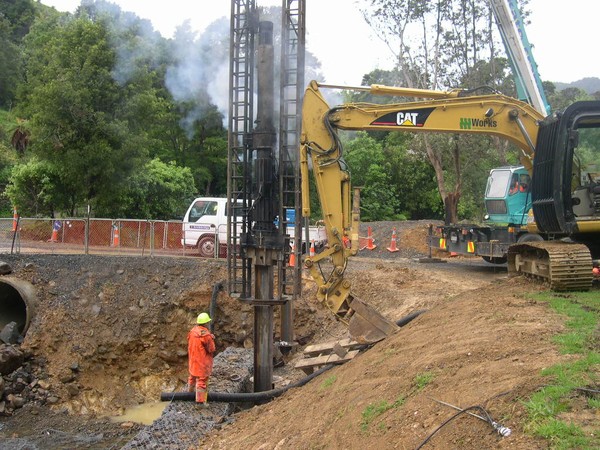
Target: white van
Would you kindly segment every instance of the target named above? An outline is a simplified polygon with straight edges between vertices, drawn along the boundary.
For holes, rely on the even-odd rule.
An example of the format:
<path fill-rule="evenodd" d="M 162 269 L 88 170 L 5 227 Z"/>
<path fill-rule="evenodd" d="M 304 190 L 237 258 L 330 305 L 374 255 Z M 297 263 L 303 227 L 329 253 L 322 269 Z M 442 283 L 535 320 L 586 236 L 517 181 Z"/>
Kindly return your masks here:
<path fill-rule="evenodd" d="M 205 257 L 222 257 L 226 256 L 227 232 L 227 199 L 218 197 L 200 197 L 193 200 L 184 217 L 183 222 L 182 247 L 196 247 L 200 256 Z M 309 231 L 310 240 L 314 240 L 316 249 L 322 248 L 326 242 L 326 233 L 324 227 L 310 226 Z M 294 239 L 294 227 L 289 225 L 287 234 Z M 293 219 L 288 210 L 288 222 Z"/>
<path fill-rule="evenodd" d="M 227 199 L 216 197 L 201 197 L 195 199 L 188 208 L 183 220 L 182 246 L 187 247 L 197 247 L 200 256 L 205 257 L 218 257 L 217 250 L 219 245 L 226 245 L 227 241 Z"/>

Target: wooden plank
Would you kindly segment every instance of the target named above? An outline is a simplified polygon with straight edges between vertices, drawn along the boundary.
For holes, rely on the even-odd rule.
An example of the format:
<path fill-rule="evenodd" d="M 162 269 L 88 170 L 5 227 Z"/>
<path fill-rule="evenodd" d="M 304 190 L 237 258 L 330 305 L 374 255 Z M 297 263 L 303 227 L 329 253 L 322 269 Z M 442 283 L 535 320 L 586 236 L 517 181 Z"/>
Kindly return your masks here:
<path fill-rule="evenodd" d="M 359 350 L 353 350 L 348 352 L 346 356 L 342 358 L 335 354 L 318 356 L 319 357 L 306 358 L 301 360 L 296 363 L 295 368 L 302 370 L 306 373 L 309 374 L 313 372 L 315 368 L 329 364 L 341 364 L 346 362 L 354 358 L 359 352 Z"/>
<path fill-rule="evenodd" d="M 342 347 L 350 349 L 361 344 L 348 338 L 338 341 L 318 344 L 310 345 L 305 348 L 303 353 L 306 355 L 318 355 L 325 352 L 330 353 L 335 345 L 338 344 Z"/>

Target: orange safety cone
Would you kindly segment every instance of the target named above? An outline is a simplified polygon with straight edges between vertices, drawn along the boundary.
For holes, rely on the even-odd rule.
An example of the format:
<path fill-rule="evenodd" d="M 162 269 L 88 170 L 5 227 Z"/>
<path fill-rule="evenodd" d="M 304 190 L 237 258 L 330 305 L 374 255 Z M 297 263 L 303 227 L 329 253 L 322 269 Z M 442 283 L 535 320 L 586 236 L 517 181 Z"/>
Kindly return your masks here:
<path fill-rule="evenodd" d="M 293 243 L 289 259 L 288 267 L 295 267 L 295 261 L 296 257 L 295 252 L 296 254 L 296 247 Z"/>
<path fill-rule="evenodd" d="M 16 206 L 14 206 L 13 211 L 13 221 L 12 230 L 13 232 L 17 231 L 17 226 L 19 217 L 18 215 L 18 211 Z"/>
<path fill-rule="evenodd" d="M 311 258 L 315 256 L 315 247 L 314 240 L 312 240 L 311 243 L 309 255 Z"/>
<path fill-rule="evenodd" d="M 391 240 L 390 247 L 387 248 L 388 251 L 393 252 L 398 252 L 399 250 L 397 247 L 397 239 L 396 228 L 394 227 L 392 232 L 392 236 Z"/>
<path fill-rule="evenodd" d="M 58 233 L 60 230 L 62 226 L 60 221 L 54 221 L 53 223 L 53 227 L 51 237 L 48 241 L 49 242 L 54 242 L 54 243 L 58 242 Z"/>
<path fill-rule="evenodd" d="M 120 243 L 119 228 L 117 224 L 116 224 L 114 225 L 113 226 L 113 231 L 112 246 L 117 247 L 118 247 Z"/>
<path fill-rule="evenodd" d="M 361 248 L 361 250 L 367 249 L 368 250 L 373 250 L 377 247 L 374 243 L 374 240 L 372 234 L 372 229 L 370 225 L 368 228 L 367 245 Z"/>

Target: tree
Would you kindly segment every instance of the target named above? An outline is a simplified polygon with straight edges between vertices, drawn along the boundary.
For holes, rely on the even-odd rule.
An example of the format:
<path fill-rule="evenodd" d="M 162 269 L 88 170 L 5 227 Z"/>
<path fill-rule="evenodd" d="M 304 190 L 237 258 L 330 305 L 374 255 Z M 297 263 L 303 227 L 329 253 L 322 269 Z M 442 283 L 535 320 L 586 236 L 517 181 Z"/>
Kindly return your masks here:
<path fill-rule="evenodd" d="M 396 188 L 391 182 L 391 165 L 386 160 L 383 150 L 382 144 L 371 137 L 365 132 L 359 132 L 356 138 L 346 144 L 345 159 L 351 171 L 354 186 L 363 187 L 361 194 L 361 216 L 365 221 L 384 220 L 390 220 L 398 218 L 398 194 Z"/>
<path fill-rule="evenodd" d="M 46 161 L 42 161 L 36 158 L 33 158 L 23 164 L 17 165 L 13 168 L 9 178 L 9 183 L 5 190 L 5 195 L 9 198 L 12 205 L 17 205 L 22 216 L 54 216 L 54 212 L 58 203 L 60 203 L 64 193 L 57 192 L 57 188 L 60 186 L 59 175 L 55 170 L 54 166 Z"/>
<path fill-rule="evenodd" d="M 130 135 L 126 119 L 118 114 L 119 108 L 128 98 L 112 77 L 115 55 L 108 42 L 107 28 L 102 22 L 94 23 L 85 18 L 78 18 L 47 32 L 44 28 L 40 31 L 46 38 L 43 43 L 34 32 L 28 62 L 27 84 L 21 111 L 30 118 L 32 149 L 38 157 L 53 164 L 60 177 L 60 182 L 72 192 L 68 213 L 72 215 L 78 205 L 93 204 L 118 192 L 130 173 L 136 169 L 145 151 L 138 137 Z M 41 53 L 45 54 L 41 65 L 32 59 Z"/>
<path fill-rule="evenodd" d="M 445 89 L 458 86 L 471 87 L 489 83 L 496 88 L 506 88 L 506 74 L 497 55 L 497 47 L 494 31 L 495 26 L 489 6 L 485 0 L 438 0 L 434 2 L 426 0 L 370 0 L 366 2 L 370 7 L 362 10 L 368 23 L 377 31 L 396 58 L 398 71 L 404 86 L 433 89 Z M 417 137 L 418 147 L 427 155 L 435 171 L 438 188 L 444 202 L 447 222 L 458 221 L 458 203 L 462 195 L 462 180 L 461 155 L 463 138 L 434 137 L 428 133 Z M 477 150 L 469 149 L 471 153 Z"/>
<path fill-rule="evenodd" d="M 192 174 L 190 168 L 178 166 L 174 163 L 164 163 L 157 159 L 152 159 L 143 168 L 132 177 L 127 189 L 120 199 L 125 203 L 121 205 L 121 212 L 131 218 L 144 219 L 157 219 L 168 220 L 176 218 L 181 219 L 188 205 L 193 198 L 196 191 Z M 100 213 L 105 212 L 114 212 L 114 201 L 106 205 L 100 204 L 98 208 Z"/>
<path fill-rule="evenodd" d="M 0 16 L 0 107 L 10 107 L 16 95 L 16 90 L 21 78 L 21 64 L 22 64 L 20 52 L 17 44 L 12 41 L 10 27 L 8 21 L 4 19 Z"/>

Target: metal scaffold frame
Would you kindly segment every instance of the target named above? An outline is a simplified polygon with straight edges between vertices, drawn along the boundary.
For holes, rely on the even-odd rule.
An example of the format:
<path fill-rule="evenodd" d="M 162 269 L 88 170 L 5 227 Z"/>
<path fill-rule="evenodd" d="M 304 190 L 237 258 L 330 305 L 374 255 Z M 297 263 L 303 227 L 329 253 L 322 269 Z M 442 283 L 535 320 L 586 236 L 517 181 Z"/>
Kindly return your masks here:
<path fill-rule="evenodd" d="M 305 0 L 282 0 L 282 30 L 281 53 L 280 93 L 279 159 L 280 203 L 281 207 L 279 215 L 282 223 L 281 229 L 284 234 L 289 226 L 294 226 L 294 247 L 286 245 L 284 249 L 284 257 L 279 271 L 278 290 L 282 299 L 289 299 L 282 307 L 282 340 L 293 341 L 292 325 L 293 319 L 292 311 L 293 307 L 292 303 L 301 293 L 301 272 L 302 236 L 299 149 L 301 126 L 301 101 L 304 89 L 305 45 L 305 4 Z M 290 252 L 295 252 L 294 259 L 298 263 L 293 266 L 288 266 Z M 293 223 L 290 222 L 287 211 L 294 211 Z M 309 244 L 307 240 L 307 254 Z"/>
<path fill-rule="evenodd" d="M 228 183 L 227 187 L 228 205 L 227 259 L 228 263 L 228 292 L 231 296 L 244 299 L 251 297 L 251 261 L 246 256 L 241 244 L 241 237 L 247 233 L 247 217 L 251 203 L 250 169 L 252 144 L 251 139 L 254 120 L 254 79 L 255 63 L 254 40 L 258 24 L 255 0 L 231 0 L 230 78 L 229 119 L 228 146 Z"/>

